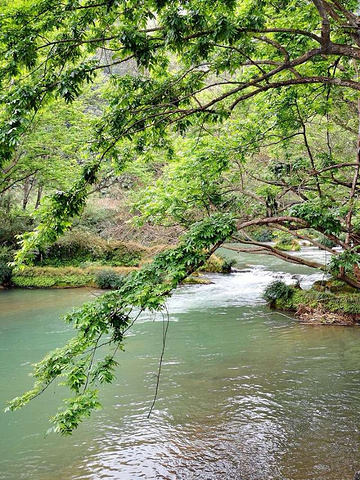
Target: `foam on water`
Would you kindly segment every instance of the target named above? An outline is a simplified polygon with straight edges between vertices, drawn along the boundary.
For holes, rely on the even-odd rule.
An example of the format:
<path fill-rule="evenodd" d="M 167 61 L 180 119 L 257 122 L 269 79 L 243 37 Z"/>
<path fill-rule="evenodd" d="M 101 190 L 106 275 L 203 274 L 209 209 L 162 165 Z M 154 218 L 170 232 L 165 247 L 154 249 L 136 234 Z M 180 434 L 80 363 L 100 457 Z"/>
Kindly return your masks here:
<path fill-rule="evenodd" d="M 280 280 L 290 285 L 299 282 L 301 287 L 306 289 L 311 287 L 314 282 L 324 277 L 323 273 L 317 273 L 310 275 L 293 275 L 289 273 L 281 272 L 276 273 L 268 270 L 263 266 L 256 265 L 245 270 L 232 273 L 228 275 L 216 274 L 209 274 L 205 277 L 213 283 L 207 285 L 185 286 L 177 289 L 167 303 L 170 314 L 182 313 L 195 310 L 207 310 L 224 307 L 231 305 L 235 306 L 264 305 L 265 303 L 262 297 L 263 292 L 267 285 L 276 280 Z"/>

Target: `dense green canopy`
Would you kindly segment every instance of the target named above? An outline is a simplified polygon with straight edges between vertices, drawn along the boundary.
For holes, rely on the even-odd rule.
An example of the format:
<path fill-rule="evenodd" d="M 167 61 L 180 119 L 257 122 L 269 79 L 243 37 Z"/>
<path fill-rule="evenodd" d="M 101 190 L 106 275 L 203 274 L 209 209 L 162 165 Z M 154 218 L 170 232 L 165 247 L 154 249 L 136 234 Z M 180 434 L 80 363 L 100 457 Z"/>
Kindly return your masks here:
<path fill-rule="evenodd" d="M 83 154 L 83 177 L 67 192 L 58 192 L 50 203 L 51 212 L 44 213 L 44 222 L 34 237 L 30 235 L 24 245 L 24 255 L 43 242 L 52 241 L 69 226 L 69 219 L 82 210 L 88 185 L 96 181 L 101 164 L 105 161 L 115 161 L 120 169 L 125 167 L 128 159 L 122 146 L 129 138 L 139 151 L 163 144 L 171 130 L 183 132 L 226 119 L 231 115 L 245 115 L 239 106 L 246 100 L 256 97 L 263 103 L 280 103 L 278 117 L 283 129 L 292 129 L 293 116 L 284 117 L 285 106 L 294 104 L 294 96 L 305 98 L 319 85 L 319 96 L 326 97 L 328 105 L 334 96 L 350 104 L 356 101 L 356 92 L 360 87 L 357 70 L 360 40 L 357 24 L 356 2 L 310 1 L 181 2 L 108 2 L 71 1 L 63 3 L 47 1 L 6 2 L 0 18 L 1 25 L 0 44 L 1 58 L 0 73 L 2 92 L 0 112 L 0 153 L 2 162 L 11 161 L 41 107 L 59 97 L 70 103 L 79 96 L 86 82 L 91 82 L 99 71 L 106 72 L 109 84 L 106 103 L 93 127 L 92 135 Z M 295 93 L 278 102 L 277 92 L 281 89 Z M 302 129 L 309 114 L 305 111 L 296 122 Z M 324 114 L 327 107 L 324 102 L 316 109 Z M 317 167 L 311 158 L 313 171 Z"/>

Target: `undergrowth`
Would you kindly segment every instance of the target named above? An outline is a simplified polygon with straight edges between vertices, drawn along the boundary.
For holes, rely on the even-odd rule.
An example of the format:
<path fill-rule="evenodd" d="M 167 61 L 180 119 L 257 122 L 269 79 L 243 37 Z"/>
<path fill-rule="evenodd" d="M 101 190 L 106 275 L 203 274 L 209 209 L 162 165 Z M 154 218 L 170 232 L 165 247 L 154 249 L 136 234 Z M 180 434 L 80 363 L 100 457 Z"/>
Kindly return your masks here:
<path fill-rule="evenodd" d="M 320 308 L 326 311 L 334 313 L 339 313 L 360 314 L 360 293 L 338 292 L 324 291 L 320 291 L 313 289 L 305 290 L 292 286 L 288 286 L 283 282 L 277 281 L 270 284 L 265 290 L 263 296 L 269 306 L 281 310 L 287 310 L 296 312 L 301 306 L 305 306 L 309 308 L 316 309 Z"/>

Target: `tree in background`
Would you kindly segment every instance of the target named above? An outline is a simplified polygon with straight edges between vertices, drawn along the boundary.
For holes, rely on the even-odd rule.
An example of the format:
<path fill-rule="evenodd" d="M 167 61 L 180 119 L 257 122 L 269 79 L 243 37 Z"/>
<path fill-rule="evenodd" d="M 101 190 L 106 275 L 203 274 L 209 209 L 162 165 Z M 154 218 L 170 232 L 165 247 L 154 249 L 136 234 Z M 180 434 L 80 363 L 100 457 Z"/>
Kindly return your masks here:
<path fill-rule="evenodd" d="M 311 89 L 307 87 L 305 91 L 284 91 L 258 96 L 256 104 L 242 105 L 236 114 L 219 126 L 215 125 L 189 133 L 175 142 L 177 157 L 164 165 L 163 175 L 152 183 L 148 189 L 138 192 L 135 204 L 140 213 L 140 221 L 179 223 L 185 227 L 214 211 L 231 212 L 237 219 L 237 232 L 232 239 L 252 247 L 226 247 L 239 251 L 270 254 L 290 262 L 323 269 L 329 268 L 319 263 L 302 258 L 260 241 L 262 237 L 269 240 L 276 234 L 308 242 L 333 256 L 330 271 L 358 289 L 357 270 L 357 251 L 359 243 L 359 219 L 356 207 L 357 196 L 356 177 L 359 169 L 356 162 L 357 122 L 357 104 L 334 95 L 331 100 L 317 87 Z M 340 253 L 331 249 L 337 245 L 345 250 Z"/>
<path fill-rule="evenodd" d="M 31 194 L 35 193 L 33 208 L 38 208 L 44 191 L 48 193 L 55 189 L 67 189 L 78 174 L 80 165 L 85 162 L 81 152 L 87 141 L 86 132 L 90 120 L 84 112 L 84 106 L 78 103 L 67 106 L 58 100 L 37 115 L 28 131 L 23 136 L 11 160 L 4 161 L 1 173 L 0 194 L 3 199 L 11 191 L 13 197 L 20 197 L 22 210 L 26 210 Z"/>

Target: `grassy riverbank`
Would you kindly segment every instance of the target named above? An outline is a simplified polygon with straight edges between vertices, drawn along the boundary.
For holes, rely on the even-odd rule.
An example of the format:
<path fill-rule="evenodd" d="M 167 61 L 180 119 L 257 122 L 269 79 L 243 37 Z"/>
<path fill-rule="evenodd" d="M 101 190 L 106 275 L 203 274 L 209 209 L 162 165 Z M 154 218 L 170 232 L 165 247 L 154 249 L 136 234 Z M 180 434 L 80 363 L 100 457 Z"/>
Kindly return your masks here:
<path fill-rule="evenodd" d="M 132 241 L 122 241 L 114 239 L 106 239 L 97 234 L 81 228 L 75 228 L 64 235 L 54 243 L 36 252 L 33 261 L 33 266 L 28 266 L 20 270 L 12 270 L 8 265 L 13 259 L 14 249 L 3 247 L 0 251 L 0 286 L 22 288 L 66 288 L 77 287 L 118 288 L 122 283 L 126 275 L 148 263 L 159 253 L 170 248 L 174 248 L 174 244 L 163 244 L 161 238 L 151 245 L 146 245 Z M 230 271 L 231 262 L 213 255 L 200 271 L 226 273 Z M 189 279 L 187 283 L 207 283 L 205 279 L 198 272 Z"/>
<path fill-rule="evenodd" d="M 360 324 L 360 293 L 356 290 L 338 281 L 334 280 L 332 281 L 315 283 L 313 287 L 308 290 L 304 290 L 296 286 L 290 286 L 280 281 L 274 282 L 268 286 L 264 293 L 264 297 L 270 307 L 280 310 L 294 312 L 303 323 L 315 324 L 338 325 L 355 325 Z"/>
<path fill-rule="evenodd" d="M 7 287 L 26 288 L 69 288 L 82 287 L 86 286 L 106 289 L 119 287 L 127 274 L 139 268 L 138 266 L 116 266 L 115 265 L 94 265 L 85 267 L 69 266 L 30 266 L 18 271 L 13 272 L 7 282 Z M 205 272 L 210 272 L 225 273 L 229 271 L 230 266 L 227 261 L 219 257 L 213 256 L 200 271 Z M 185 283 L 194 283 L 198 284 L 209 283 L 199 272 L 190 277 Z M 149 257 L 148 261 L 152 260 Z"/>
<path fill-rule="evenodd" d="M 93 287 L 100 287 L 99 280 L 104 275 L 109 275 L 122 277 L 136 268 L 134 267 L 116 267 L 106 268 L 99 266 L 94 266 L 85 268 L 68 266 L 69 267 L 27 267 L 20 271 L 13 274 L 10 281 L 12 286 L 20 288 L 59 288 L 82 287 L 86 286 Z"/>

